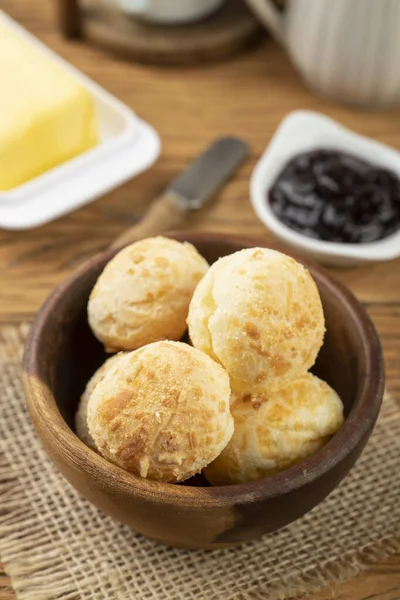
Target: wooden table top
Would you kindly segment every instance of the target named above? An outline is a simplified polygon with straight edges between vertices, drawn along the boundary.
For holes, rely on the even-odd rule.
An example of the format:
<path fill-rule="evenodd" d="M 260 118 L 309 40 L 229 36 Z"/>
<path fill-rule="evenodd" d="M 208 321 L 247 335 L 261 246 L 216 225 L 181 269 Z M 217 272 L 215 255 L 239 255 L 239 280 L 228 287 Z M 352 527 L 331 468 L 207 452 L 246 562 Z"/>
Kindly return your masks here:
<path fill-rule="evenodd" d="M 400 149 L 400 111 L 378 112 L 362 112 L 335 105 L 310 94 L 280 48 L 270 40 L 230 61 L 182 69 L 150 67 L 119 61 L 109 55 L 79 43 L 63 41 L 54 25 L 54 4 L 44 0 L 0 0 L 0 6 L 56 51 L 130 106 L 157 129 L 161 136 L 163 145 L 161 158 L 151 170 L 83 209 L 38 229 L 22 232 L 0 231 L 0 321 L 16 321 L 32 317 L 51 290 L 85 258 L 106 247 L 114 238 L 143 214 L 148 204 L 179 171 L 215 137 L 228 134 L 243 136 L 252 146 L 251 158 L 211 206 L 188 220 L 187 228 L 262 236 L 267 244 L 274 241 L 254 215 L 249 202 L 249 178 L 255 163 L 280 121 L 289 111 L 300 108 L 321 111 L 359 132 Z M 334 274 L 348 285 L 367 306 L 382 339 L 385 355 L 389 390 L 400 398 L 400 259 L 392 262 L 358 269 L 336 269 Z M 358 577 L 312 596 L 316 600 L 332 598 L 390 600 L 400 600 L 400 555 L 382 562 Z M 6 590 L 8 579 L 0 574 L 0 600 L 11 600 L 13 593 Z"/>

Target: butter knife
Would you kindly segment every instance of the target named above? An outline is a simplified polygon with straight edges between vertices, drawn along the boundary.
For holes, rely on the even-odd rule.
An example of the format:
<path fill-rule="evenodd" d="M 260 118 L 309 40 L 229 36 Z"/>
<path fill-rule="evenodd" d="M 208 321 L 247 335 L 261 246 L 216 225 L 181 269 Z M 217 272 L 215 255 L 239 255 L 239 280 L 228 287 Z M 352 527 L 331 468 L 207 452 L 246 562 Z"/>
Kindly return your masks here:
<path fill-rule="evenodd" d="M 201 209 L 214 195 L 234 173 L 249 155 L 249 148 L 246 142 L 238 138 L 232 137 L 225 137 L 216 140 L 192 163 L 168 185 L 162 195 L 152 202 L 147 212 L 141 221 L 126 231 L 113 242 L 111 247 L 121 247 L 142 238 L 159 234 L 168 230 L 179 228 L 190 211 Z"/>

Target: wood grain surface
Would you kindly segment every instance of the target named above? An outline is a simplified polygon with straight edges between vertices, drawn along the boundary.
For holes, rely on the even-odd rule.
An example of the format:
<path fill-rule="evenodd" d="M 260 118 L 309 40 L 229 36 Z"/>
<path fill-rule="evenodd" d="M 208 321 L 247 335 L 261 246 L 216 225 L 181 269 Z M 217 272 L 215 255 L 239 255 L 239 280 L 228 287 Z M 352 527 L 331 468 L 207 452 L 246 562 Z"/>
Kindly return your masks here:
<path fill-rule="evenodd" d="M 248 181 L 255 163 L 282 118 L 293 109 L 309 109 L 324 112 L 358 132 L 371 136 L 400 150 L 400 111 L 363 112 L 332 104 L 310 94 L 280 48 L 269 39 L 256 48 L 229 61 L 182 69 L 141 66 L 117 60 L 112 56 L 76 42 L 66 42 L 55 28 L 56 6 L 48 0 L 0 0 L 0 7 L 76 66 L 125 102 L 159 131 L 163 143 L 162 156 L 150 171 L 83 209 L 41 228 L 24 232 L 0 231 L 0 320 L 18 321 L 32 316 L 51 290 L 85 258 L 106 247 L 131 224 L 135 223 L 144 212 L 148 203 L 162 191 L 165 184 L 215 137 L 227 134 L 242 135 L 251 145 L 252 157 L 210 207 L 191 218 L 185 226 L 195 229 L 262 235 L 266 244 L 272 239 L 254 215 L 248 200 Z M 400 260 L 364 268 L 335 270 L 334 274 L 348 285 L 366 304 L 381 337 L 385 354 L 389 390 L 400 398 Z M 313 600 L 327 600 L 331 598 L 359 600 L 400 600 L 400 556 L 383 561 L 356 578 L 329 588 L 313 596 Z M 7 577 L 0 575 L 0 600 L 13 599 Z"/>

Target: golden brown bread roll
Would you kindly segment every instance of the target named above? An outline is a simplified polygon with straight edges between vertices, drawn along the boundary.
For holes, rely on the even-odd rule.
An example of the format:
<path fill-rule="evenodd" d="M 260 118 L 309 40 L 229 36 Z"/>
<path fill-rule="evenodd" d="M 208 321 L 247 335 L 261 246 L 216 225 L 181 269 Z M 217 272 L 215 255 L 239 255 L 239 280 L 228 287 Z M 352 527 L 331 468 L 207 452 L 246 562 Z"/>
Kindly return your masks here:
<path fill-rule="evenodd" d="M 184 480 L 197 473 L 218 456 L 228 442 L 233 432 L 233 420 L 229 409 L 230 391 L 228 375 L 221 366 L 204 354 L 185 343 L 166 341 L 151 344 L 122 357 L 115 366 L 96 387 L 89 400 L 88 411 L 89 431 L 102 455 L 120 466 L 138 475 L 165 482 L 174 482 Z"/>
<path fill-rule="evenodd" d="M 184 334 L 187 328 L 186 321 L 190 301 L 197 284 L 207 271 L 208 264 L 191 244 L 162 237 L 154 237 L 139 241 L 121 250 L 107 265 L 95 284 L 88 303 L 88 316 L 90 326 L 94 334 L 105 346 L 107 351 L 132 350 L 155 341 L 165 339 L 179 340 Z"/>
<path fill-rule="evenodd" d="M 238 393 L 260 389 L 278 389 L 294 378 L 303 375 L 314 363 L 322 343 L 325 329 L 323 310 L 317 288 L 308 271 L 293 259 L 281 253 L 263 248 L 253 248 L 240 251 L 221 259 L 212 265 L 197 287 L 190 304 L 188 322 L 190 339 L 195 347 L 205 352 L 223 365 L 230 376 L 232 389 Z"/>
<path fill-rule="evenodd" d="M 103 379 L 105 374 L 117 361 L 124 353 L 119 353 L 108 358 L 98 370 L 93 375 L 87 384 L 78 404 L 78 408 L 75 415 L 75 430 L 78 437 L 89 447 L 94 450 L 97 450 L 94 442 L 88 431 L 87 418 L 87 408 L 90 397 L 98 383 Z"/>
<path fill-rule="evenodd" d="M 289 467 L 318 450 L 334 435 L 343 423 L 343 405 L 337 394 L 329 385 L 312 374 L 308 373 L 276 392 L 250 394 L 240 397 L 234 396 L 231 408 L 235 425 L 234 433 L 229 443 L 219 456 L 204 471 L 209 482 L 214 485 L 222 485 L 247 482 L 271 475 Z"/>

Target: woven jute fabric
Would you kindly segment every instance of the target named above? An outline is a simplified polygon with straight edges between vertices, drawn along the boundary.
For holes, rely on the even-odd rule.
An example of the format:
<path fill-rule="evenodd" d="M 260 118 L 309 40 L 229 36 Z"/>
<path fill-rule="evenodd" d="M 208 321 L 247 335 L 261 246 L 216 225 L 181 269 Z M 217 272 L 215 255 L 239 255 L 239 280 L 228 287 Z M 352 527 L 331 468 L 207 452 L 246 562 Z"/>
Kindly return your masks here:
<path fill-rule="evenodd" d="M 103 600 L 216 600 L 270 600 L 295 597 L 356 573 L 372 562 L 400 549 L 400 408 L 395 399 L 386 396 L 377 426 L 362 456 L 350 474 L 328 499 L 304 517 L 285 529 L 240 547 L 213 551 L 178 550 L 153 543 L 104 515 L 77 494 L 61 476 L 46 455 L 36 437 L 26 412 L 21 383 L 20 355 L 27 326 L 0 328 L 0 555 L 18 598 L 22 600 L 84 599 Z"/>

